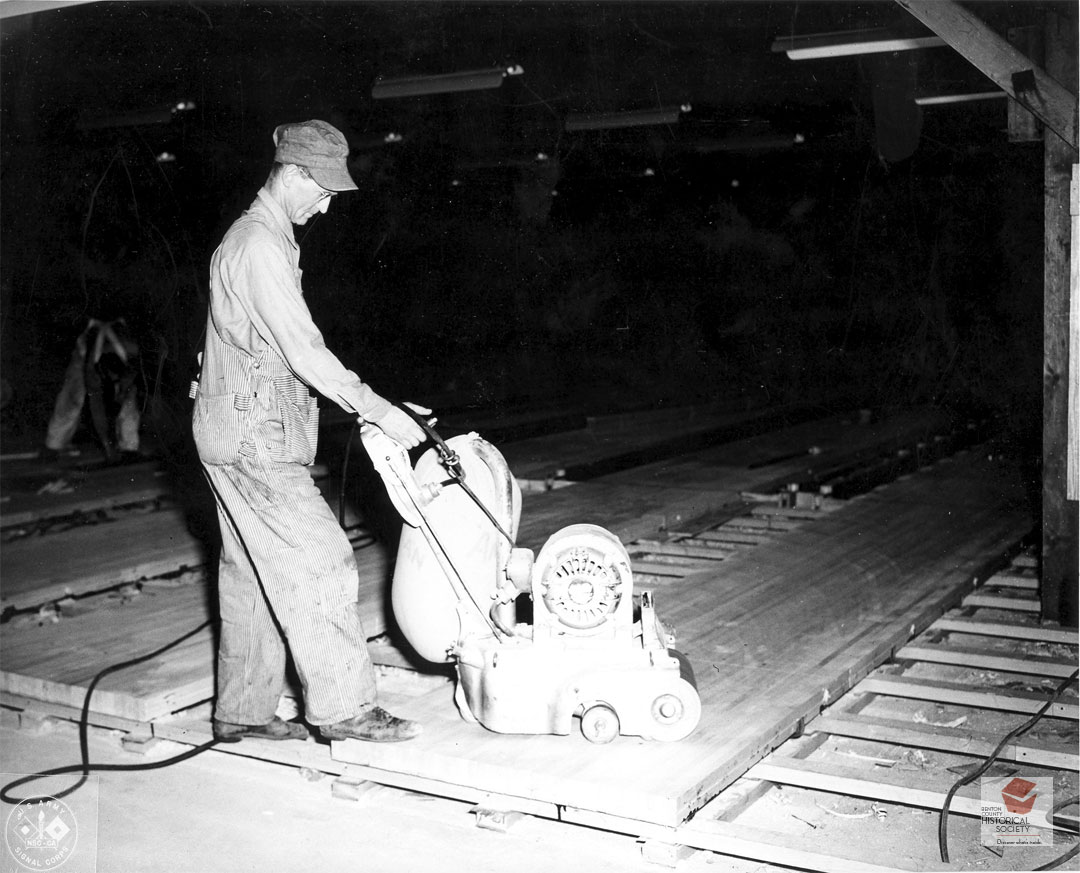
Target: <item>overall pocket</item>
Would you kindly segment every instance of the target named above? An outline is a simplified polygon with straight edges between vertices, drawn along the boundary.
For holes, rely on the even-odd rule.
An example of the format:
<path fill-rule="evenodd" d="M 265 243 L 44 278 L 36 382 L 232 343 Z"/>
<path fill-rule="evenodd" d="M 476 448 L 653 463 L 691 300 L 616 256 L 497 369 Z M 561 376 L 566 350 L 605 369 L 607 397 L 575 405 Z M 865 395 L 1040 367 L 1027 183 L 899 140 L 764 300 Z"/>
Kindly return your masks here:
<path fill-rule="evenodd" d="M 295 401 L 278 392 L 278 409 L 282 430 L 282 441 L 271 445 L 270 456 L 272 460 L 307 465 L 313 463 L 316 453 L 319 415 L 317 397 L 313 396 Z"/>
<path fill-rule="evenodd" d="M 239 451 L 243 433 L 243 411 L 236 409 L 236 395 L 232 393 L 220 395 L 209 395 L 201 391 L 196 396 L 192 421 L 193 435 L 200 459 L 207 464 L 233 464 L 239 459 Z"/>

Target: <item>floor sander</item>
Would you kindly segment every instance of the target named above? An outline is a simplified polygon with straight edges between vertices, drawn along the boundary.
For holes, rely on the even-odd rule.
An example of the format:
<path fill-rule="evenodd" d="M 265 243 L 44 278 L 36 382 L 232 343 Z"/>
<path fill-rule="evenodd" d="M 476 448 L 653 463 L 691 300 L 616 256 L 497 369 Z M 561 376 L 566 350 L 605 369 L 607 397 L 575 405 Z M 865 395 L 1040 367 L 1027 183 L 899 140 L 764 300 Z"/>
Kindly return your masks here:
<path fill-rule="evenodd" d="M 499 733 L 569 735 L 576 717 L 583 735 L 593 743 L 608 743 L 621 734 L 664 742 L 687 738 L 699 723 L 701 705 L 688 660 L 672 647 L 673 638 L 657 617 L 650 591 L 635 595 L 628 551 L 614 534 L 594 524 L 572 524 L 552 534 L 538 554 L 515 545 L 521 508 L 521 491 L 499 450 L 473 432 L 443 440 L 425 420 L 417 419 L 434 444 L 413 466 L 404 448 L 374 425 L 361 428 L 361 440 L 404 523 L 392 583 L 392 608 L 402 633 L 420 656 L 432 662 L 456 665 L 455 701 L 462 717 Z"/>

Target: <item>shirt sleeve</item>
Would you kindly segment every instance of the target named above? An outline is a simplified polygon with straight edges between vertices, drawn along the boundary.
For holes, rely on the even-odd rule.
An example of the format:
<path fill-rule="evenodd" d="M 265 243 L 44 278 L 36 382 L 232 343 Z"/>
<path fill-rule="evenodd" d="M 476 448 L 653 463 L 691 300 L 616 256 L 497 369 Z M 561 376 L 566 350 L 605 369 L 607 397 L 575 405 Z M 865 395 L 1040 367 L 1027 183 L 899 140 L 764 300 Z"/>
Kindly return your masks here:
<path fill-rule="evenodd" d="M 296 375 L 311 387 L 349 412 L 371 421 L 378 421 L 389 411 L 391 403 L 362 382 L 356 373 L 346 368 L 326 346 L 322 334 L 314 323 L 288 260 L 277 245 L 253 235 L 242 241 L 234 265 L 236 273 L 232 277 L 232 286 L 246 288 L 246 306 L 256 330 L 264 340 L 276 348 Z"/>

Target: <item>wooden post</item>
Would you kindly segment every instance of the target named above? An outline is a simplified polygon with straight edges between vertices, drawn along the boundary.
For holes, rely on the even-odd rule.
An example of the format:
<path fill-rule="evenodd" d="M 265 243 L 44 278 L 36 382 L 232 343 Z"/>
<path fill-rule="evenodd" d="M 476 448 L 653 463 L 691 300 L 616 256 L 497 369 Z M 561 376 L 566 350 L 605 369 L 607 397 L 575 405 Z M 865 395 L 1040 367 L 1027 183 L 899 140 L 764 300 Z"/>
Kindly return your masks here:
<path fill-rule="evenodd" d="M 1017 100 L 1008 98 L 1008 133 L 1010 142 L 1040 142 L 1044 140 L 1043 131 L 1044 126 L 1040 120 Z M 1007 34 L 1009 43 L 1017 48 L 1034 63 L 1041 66 L 1045 64 L 1045 54 L 1043 50 L 1044 27 L 1040 24 L 1009 29 Z"/>
<path fill-rule="evenodd" d="M 1074 501 L 1080 500 L 1080 256 L 1073 255 L 1070 260 L 1069 355 L 1068 444 L 1067 499 Z M 1070 200 L 1071 222 L 1071 253 L 1080 253 L 1080 163 L 1072 166 L 1072 178 Z"/>
<path fill-rule="evenodd" d="M 1042 549 L 1041 596 L 1042 618 L 1072 625 L 1077 624 L 1078 542 L 1077 502 L 1067 498 L 1068 441 L 1070 248 L 1071 234 L 1070 181 L 1077 150 L 1048 126 L 1045 132 L 1044 163 L 1044 311 Z M 1047 74 L 1073 90 L 1072 99 L 1075 106 L 1077 83 L 1077 8 L 1071 5 L 1066 12 L 1048 7 L 1044 14 Z"/>

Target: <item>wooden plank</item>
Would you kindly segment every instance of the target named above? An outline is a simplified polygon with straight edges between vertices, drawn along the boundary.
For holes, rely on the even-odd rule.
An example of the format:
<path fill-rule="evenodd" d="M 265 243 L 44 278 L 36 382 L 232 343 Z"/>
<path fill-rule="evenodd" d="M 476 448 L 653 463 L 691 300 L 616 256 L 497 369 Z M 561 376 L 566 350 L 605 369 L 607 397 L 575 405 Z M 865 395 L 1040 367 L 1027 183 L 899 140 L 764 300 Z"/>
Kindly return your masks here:
<path fill-rule="evenodd" d="M 760 534 L 745 532 L 720 526 L 720 527 L 702 532 L 696 535 L 695 539 L 708 542 L 742 546 L 756 546 L 773 540 L 776 536 L 772 534 Z"/>
<path fill-rule="evenodd" d="M 872 693 L 1014 712 L 1033 714 L 1039 711 L 1050 696 L 1018 691 L 1003 692 L 979 691 L 958 683 L 933 683 L 901 676 L 889 678 L 868 677 L 859 686 L 860 690 Z M 1047 711 L 1047 716 L 1072 719 L 1080 719 L 1080 707 L 1076 704 L 1057 701 Z"/>
<path fill-rule="evenodd" d="M 1011 572 L 1000 572 L 995 574 L 985 582 L 986 586 L 993 586 L 1011 588 L 1015 588 L 1025 590 L 1037 590 L 1039 586 L 1039 581 L 1037 577 Z"/>
<path fill-rule="evenodd" d="M 817 509 L 808 509 L 792 507 L 783 507 L 759 505 L 752 507 L 750 511 L 752 515 L 774 518 L 812 521 L 821 517 L 824 512 L 832 511 L 839 508 L 840 501 L 830 501 L 828 505 L 823 505 Z"/>
<path fill-rule="evenodd" d="M 697 568 L 683 564 L 668 563 L 657 561 L 647 561 L 634 558 L 631 562 L 633 574 L 664 576 L 675 578 L 683 578 Z"/>
<path fill-rule="evenodd" d="M 150 476 L 139 477 L 147 480 L 144 484 L 122 481 L 110 481 L 108 485 L 95 483 L 96 487 L 74 480 L 71 493 L 50 492 L 20 496 L 15 504 L 5 504 L 0 515 L 0 527 L 9 528 L 27 525 L 41 520 L 108 509 L 167 498 L 170 486 L 159 471 L 152 471 Z"/>
<path fill-rule="evenodd" d="M 0 556 L 0 605 L 17 609 L 29 608 L 67 596 L 79 595 L 204 564 L 207 557 L 207 546 L 188 532 L 184 513 L 176 508 L 129 516 L 121 520 L 86 526 L 64 532 L 62 544 L 53 536 L 35 537 L 6 544 Z"/>
<path fill-rule="evenodd" d="M 841 736 L 982 757 L 990 756 L 1002 739 L 998 734 L 975 733 L 958 728 L 950 728 L 864 715 L 833 714 L 825 713 L 807 724 L 807 730 Z M 998 756 L 1001 760 L 1011 760 L 1042 766 L 1074 770 L 1080 769 L 1080 756 L 1065 747 L 1023 740 L 1017 740 L 1003 747 Z"/>
<path fill-rule="evenodd" d="M 24 621 L 5 625 L 0 690 L 63 705 L 81 707 L 89 682 L 101 668 L 149 653 L 213 616 L 212 588 L 202 579 L 174 586 L 150 583 L 132 597 L 99 595 L 95 604 L 77 604 L 83 611 L 70 616 L 61 608 L 59 621 L 40 624 Z M 215 644 L 209 629 L 164 656 L 108 676 L 98 687 L 91 704 L 96 712 L 145 722 L 212 697 Z M 359 550 L 361 618 L 367 635 L 378 636 L 386 630 L 384 598 L 391 566 L 385 549 L 379 545 Z"/>
<path fill-rule="evenodd" d="M 1077 119 L 1076 96 L 1045 71 L 997 34 L 973 13 L 951 0 L 895 0 L 900 5 L 933 31 L 1013 98 L 1030 110 L 1074 149 L 1077 145 L 1076 123 Z M 1016 91 L 1013 76 L 1031 71 L 1035 84 L 1030 90 Z"/>
<path fill-rule="evenodd" d="M 987 594 L 980 591 L 966 596 L 963 601 L 964 606 L 1022 611 L 1038 613 L 1041 608 L 1039 601 L 1035 599 L 1015 596 Z"/>
<path fill-rule="evenodd" d="M 49 716 L 79 723 L 82 718 L 82 707 L 72 707 L 11 693 L 0 691 L 0 706 L 15 710 L 27 712 L 39 716 Z M 147 723 L 91 711 L 89 721 L 90 725 L 129 732 L 144 730 L 150 728 Z"/>
<path fill-rule="evenodd" d="M 1061 678 L 1071 675 L 1077 666 L 1076 662 L 1038 658 L 1026 658 L 1003 655 L 1000 651 L 968 647 L 957 647 L 945 645 L 907 645 L 898 650 L 894 656 L 898 659 L 917 660 L 943 664 L 951 664 L 973 668 Z"/>
<path fill-rule="evenodd" d="M 644 554 L 693 558 L 709 561 L 723 561 L 727 556 L 727 551 L 705 545 L 694 545 L 692 540 L 683 540 L 675 542 L 662 542 L 654 540 L 639 540 L 627 546 L 628 550 L 632 557 L 640 551 Z"/>
<path fill-rule="evenodd" d="M 1021 625 L 1004 622 L 994 622 L 958 617 L 944 617 L 935 622 L 935 629 L 946 631 L 985 636 L 1004 637 L 1021 640 L 1041 641 L 1072 645 L 1078 645 L 1078 635 L 1076 630 L 1072 630 L 1048 627 Z"/>
<path fill-rule="evenodd" d="M 861 855 L 849 848 L 830 845 L 819 850 L 809 847 L 807 838 L 738 824 L 710 820 L 690 822 L 677 828 L 668 830 L 642 823 L 570 807 L 563 811 L 562 820 L 575 824 L 632 834 L 642 837 L 764 863 L 824 873 L 894 873 L 915 868 L 883 866 L 869 855 Z"/>
<path fill-rule="evenodd" d="M 846 767 L 827 762 L 784 758 L 767 760 L 755 765 L 747 774 L 747 778 L 763 779 L 780 784 L 937 810 L 943 809 L 946 793 L 954 780 L 947 783 L 921 771 L 916 773 L 885 771 L 870 772 L 853 767 Z M 950 806 L 950 813 L 979 817 L 981 805 L 977 784 L 962 787 L 953 797 Z"/>

